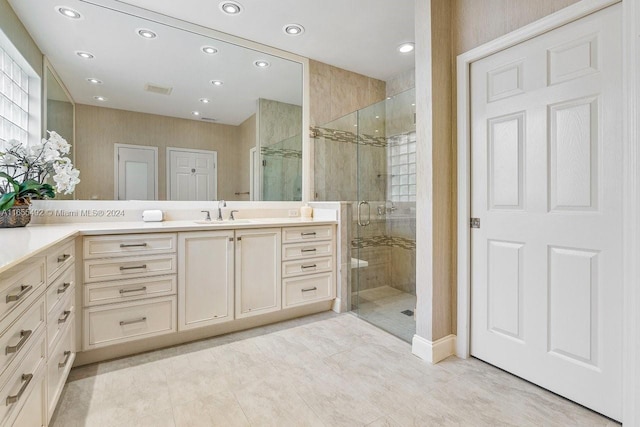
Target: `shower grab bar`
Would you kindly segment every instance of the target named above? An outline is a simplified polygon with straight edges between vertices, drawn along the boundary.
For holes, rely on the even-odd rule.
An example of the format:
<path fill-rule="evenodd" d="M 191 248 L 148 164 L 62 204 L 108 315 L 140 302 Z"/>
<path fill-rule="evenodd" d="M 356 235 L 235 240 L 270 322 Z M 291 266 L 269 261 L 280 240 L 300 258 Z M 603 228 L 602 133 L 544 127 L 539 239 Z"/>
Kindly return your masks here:
<path fill-rule="evenodd" d="M 369 225 L 371 221 L 370 220 L 370 216 L 371 210 L 369 202 L 365 201 L 362 201 L 358 203 L 357 211 L 357 215 L 358 225 L 364 227 Z M 361 209 L 363 205 L 367 205 L 367 219 L 364 223 L 362 220 Z"/>

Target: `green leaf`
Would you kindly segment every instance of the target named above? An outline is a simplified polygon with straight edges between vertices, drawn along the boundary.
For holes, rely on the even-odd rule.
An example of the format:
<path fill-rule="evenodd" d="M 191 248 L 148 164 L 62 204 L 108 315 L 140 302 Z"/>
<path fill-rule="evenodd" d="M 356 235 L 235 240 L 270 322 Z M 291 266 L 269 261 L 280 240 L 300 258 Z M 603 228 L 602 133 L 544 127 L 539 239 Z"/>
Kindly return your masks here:
<path fill-rule="evenodd" d="M 2 172 L 0 172 L 0 177 L 7 179 L 7 180 L 13 187 L 15 192 L 18 193 L 20 192 L 19 185 L 19 183 L 12 177 L 6 173 Z"/>
<path fill-rule="evenodd" d="M 16 194 L 14 193 L 8 193 L 3 195 L 0 199 L 0 211 L 4 211 L 9 209 L 14 206 Z"/>

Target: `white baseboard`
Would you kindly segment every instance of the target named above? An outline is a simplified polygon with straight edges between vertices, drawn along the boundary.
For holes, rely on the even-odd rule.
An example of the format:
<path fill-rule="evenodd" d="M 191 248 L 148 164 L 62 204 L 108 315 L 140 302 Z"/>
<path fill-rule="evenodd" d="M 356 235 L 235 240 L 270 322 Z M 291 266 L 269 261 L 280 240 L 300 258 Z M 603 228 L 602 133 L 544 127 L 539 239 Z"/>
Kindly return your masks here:
<path fill-rule="evenodd" d="M 445 359 L 450 356 L 455 354 L 456 344 L 456 335 L 449 335 L 433 342 L 414 334 L 412 341 L 412 353 L 418 357 L 430 363 L 435 364 Z"/>

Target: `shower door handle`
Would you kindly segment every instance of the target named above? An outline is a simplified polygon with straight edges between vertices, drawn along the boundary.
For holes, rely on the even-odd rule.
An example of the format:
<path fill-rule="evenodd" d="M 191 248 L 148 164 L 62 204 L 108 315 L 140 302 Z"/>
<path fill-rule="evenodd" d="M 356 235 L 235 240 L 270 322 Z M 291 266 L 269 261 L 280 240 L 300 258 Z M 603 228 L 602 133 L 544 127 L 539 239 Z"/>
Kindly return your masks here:
<path fill-rule="evenodd" d="M 358 221 L 358 225 L 364 227 L 364 226 L 368 226 L 370 223 L 370 211 L 371 211 L 369 202 L 365 201 L 362 201 L 358 203 L 357 213 Z M 366 221 L 362 221 L 362 205 L 366 205 L 367 209 L 367 217 Z"/>

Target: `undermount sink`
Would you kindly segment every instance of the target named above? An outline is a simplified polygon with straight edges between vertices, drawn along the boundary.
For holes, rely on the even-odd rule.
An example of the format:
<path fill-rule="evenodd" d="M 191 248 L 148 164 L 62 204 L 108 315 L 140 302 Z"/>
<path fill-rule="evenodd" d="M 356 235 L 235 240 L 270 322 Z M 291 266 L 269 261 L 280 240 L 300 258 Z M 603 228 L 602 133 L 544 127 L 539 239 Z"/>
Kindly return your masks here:
<path fill-rule="evenodd" d="M 199 220 L 193 221 L 197 224 L 208 225 L 216 226 L 214 225 L 221 225 L 242 224 L 247 224 L 252 223 L 252 221 L 247 219 L 237 219 L 233 220 L 224 220 L 220 221 L 216 220 Z"/>

